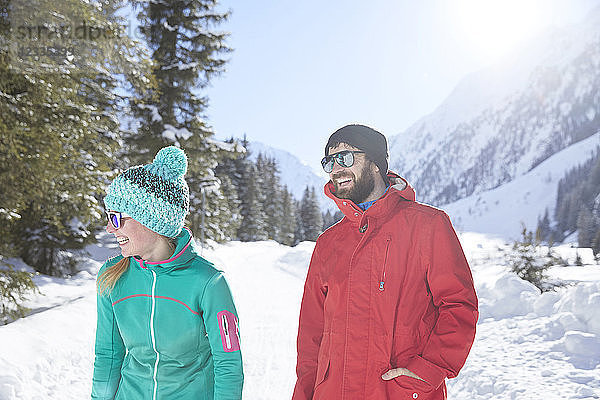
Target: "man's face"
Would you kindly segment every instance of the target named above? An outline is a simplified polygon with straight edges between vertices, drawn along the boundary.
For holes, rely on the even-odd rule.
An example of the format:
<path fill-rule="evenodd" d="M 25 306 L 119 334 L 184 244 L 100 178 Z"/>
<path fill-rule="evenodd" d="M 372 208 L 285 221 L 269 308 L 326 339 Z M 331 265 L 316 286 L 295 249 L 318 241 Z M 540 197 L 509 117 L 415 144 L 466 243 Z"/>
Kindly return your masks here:
<path fill-rule="evenodd" d="M 364 202 L 370 196 L 374 189 L 375 182 L 373 174 L 376 168 L 374 164 L 366 158 L 364 153 L 354 154 L 354 164 L 350 167 L 342 167 L 337 162 L 334 162 L 333 170 L 329 175 L 334 187 L 336 197 L 350 200 L 357 204 Z M 358 151 L 359 149 L 344 143 L 338 145 L 330 148 L 328 154 L 331 155 L 344 150 L 349 150 Z"/>

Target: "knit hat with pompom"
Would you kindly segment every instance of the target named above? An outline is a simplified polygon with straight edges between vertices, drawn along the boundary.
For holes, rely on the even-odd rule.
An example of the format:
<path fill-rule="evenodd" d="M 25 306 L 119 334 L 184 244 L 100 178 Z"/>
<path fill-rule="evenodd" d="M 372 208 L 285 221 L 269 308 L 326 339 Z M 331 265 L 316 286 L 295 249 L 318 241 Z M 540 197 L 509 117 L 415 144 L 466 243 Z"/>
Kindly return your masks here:
<path fill-rule="evenodd" d="M 183 227 L 185 218 L 189 210 L 189 188 L 184 178 L 188 164 L 186 155 L 182 150 L 174 146 L 168 146 L 159 151 L 151 164 L 129 168 L 115 178 L 108 188 L 104 203 L 107 210 L 127 213 L 131 217 L 156 233 L 169 237 L 175 237 L 180 233 Z"/>

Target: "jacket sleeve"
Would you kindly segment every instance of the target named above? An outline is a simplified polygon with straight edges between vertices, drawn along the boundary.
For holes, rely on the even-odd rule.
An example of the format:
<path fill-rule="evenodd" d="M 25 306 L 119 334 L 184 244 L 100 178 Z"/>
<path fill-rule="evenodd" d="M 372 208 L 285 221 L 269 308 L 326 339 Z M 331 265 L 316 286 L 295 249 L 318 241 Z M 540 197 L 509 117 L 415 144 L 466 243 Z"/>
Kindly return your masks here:
<path fill-rule="evenodd" d="M 243 383 L 243 368 L 239 337 L 239 330 L 238 317 L 229 287 L 222 273 L 218 271 L 207 283 L 200 305 L 204 322 L 210 345 L 214 364 L 214 400 L 232 400 L 241 399 Z"/>
<path fill-rule="evenodd" d="M 324 323 L 324 303 L 327 291 L 322 287 L 320 276 L 321 262 L 318 253 L 317 246 L 313 253 L 310 263 L 304 288 L 304 292 L 300 312 L 297 342 L 297 365 L 296 369 L 297 377 L 292 399 L 295 400 L 308 400 L 312 399 L 316 379 L 319 349 L 323 335 Z"/>
<path fill-rule="evenodd" d="M 471 272 L 459 241 L 447 215 L 443 213 L 436 216 L 433 223 L 429 254 L 430 258 L 427 274 L 427 280 L 432 296 L 432 300 L 439 312 L 437 320 L 421 355 L 414 357 L 406 367 L 423 379 L 434 388 L 439 387 L 446 377 L 452 378 L 456 376 L 464 364 L 474 340 L 478 313 L 478 302 L 473 283 Z"/>
<path fill-rule="evenodd" d="M 106 294 L 103 295 L 97 294 L 97 323 L 95 345 L 95 355 L 91 399 L 106 400 L 113 399 L 117 390 L 121 376 L 121 368 L 125 352 L 125 348 L 114 314 L 110 296 Z"/>

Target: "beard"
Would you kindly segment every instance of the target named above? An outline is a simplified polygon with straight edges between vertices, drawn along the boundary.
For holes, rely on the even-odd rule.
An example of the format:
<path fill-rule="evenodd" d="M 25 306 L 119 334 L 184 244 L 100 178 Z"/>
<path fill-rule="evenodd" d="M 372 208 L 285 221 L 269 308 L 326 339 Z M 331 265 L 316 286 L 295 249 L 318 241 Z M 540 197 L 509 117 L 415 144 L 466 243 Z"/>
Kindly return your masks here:
<path fill-rule="evenodd" d="M 358 177 L 350 171 L 344 171 L 332 176 L 332 180 L 334 187 L 336 197 L 350 200 L 357 204 L 363 203 L 372 193 L 374 189 L 375 181 L 366 164 L 359 172 Z M 341 177 L 351 179 L 353 184 L 348 187 L 340 188 L 337 182 L 338 178 L 343 178 Z"/>

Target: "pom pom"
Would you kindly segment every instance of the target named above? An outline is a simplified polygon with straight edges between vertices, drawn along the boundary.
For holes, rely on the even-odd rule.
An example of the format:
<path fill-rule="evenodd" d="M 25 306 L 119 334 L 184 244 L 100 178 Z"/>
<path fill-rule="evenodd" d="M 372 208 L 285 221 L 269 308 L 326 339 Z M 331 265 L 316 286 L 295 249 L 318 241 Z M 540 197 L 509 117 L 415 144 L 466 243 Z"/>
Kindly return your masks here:
<path fill-rule="evenodd" d="M 150 169 L 155 173 L 169 180 L 174 180 L 186 174 L 188 164 L 187 157 L 184 152 L 184 151 L 174 146 L 169 146 L 161 149 L 156 155 Z"/>

